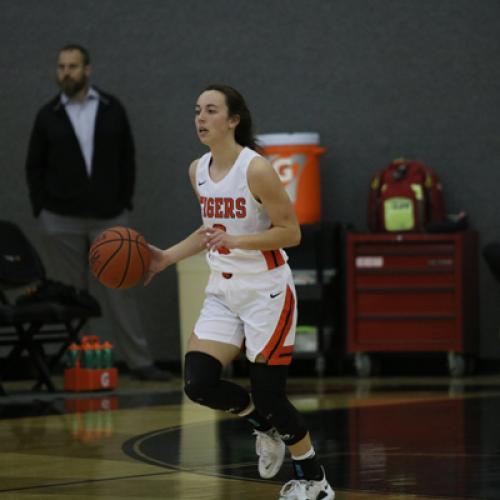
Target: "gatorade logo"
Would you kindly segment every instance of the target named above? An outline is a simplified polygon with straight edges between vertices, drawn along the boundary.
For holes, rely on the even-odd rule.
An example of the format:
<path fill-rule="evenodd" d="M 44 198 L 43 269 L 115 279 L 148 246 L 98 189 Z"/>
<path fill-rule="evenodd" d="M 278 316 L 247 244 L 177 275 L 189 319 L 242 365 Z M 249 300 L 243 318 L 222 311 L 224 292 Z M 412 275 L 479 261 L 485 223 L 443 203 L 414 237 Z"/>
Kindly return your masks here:
<path fill-rule="evenodd" d="M 299 180 L 305 167 L 306 156 L 302 154 L 296 154 L 288 157 L 281 157 L 277 155 L 273 155 L 268 157 L 274 169 L 277 173 L 284 187 L 292 202 L 295 203 L 297 199 L 297 192 Z"/>
<path fill-rule="evenodd" d="M 104 387 L 108 387 L 110 384 L 110 379 L 109 372 L 105 371 L 101 374 L 100 380 L 101 378 L 101 386 Z"/>
<path fill-rule="evenodd" d="M 277 173 L 280 178 L 281 182 L 285 185 L 289 184 L 294 178 L 299 166 L 298 164 L 294 162 L 292 157 L 287 158 L 278 158 L 272 162 L 273 167 Z"/>

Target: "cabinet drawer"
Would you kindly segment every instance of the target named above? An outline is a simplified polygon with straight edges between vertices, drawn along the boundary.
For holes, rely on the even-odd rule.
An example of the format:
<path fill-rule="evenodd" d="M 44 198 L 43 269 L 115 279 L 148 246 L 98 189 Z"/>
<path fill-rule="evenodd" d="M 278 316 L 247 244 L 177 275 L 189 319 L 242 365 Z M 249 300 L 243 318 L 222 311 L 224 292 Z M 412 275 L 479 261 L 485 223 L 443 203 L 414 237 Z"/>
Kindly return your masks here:
<path fill-rule="evenodd" d="M 425 255 L 389 255 L 371 254 L 363 256 L 357 255 L 355 258 L 355 267 L 358 272 L 384 273 L 389 272 L 419 272 L 440 273 L 444 272 L 453 273 L 455 262 L 453 256 Z"/>
<path fill-rule="evenodd" d="M 410 348 L 410 344 L 420 343 L 429 347 L 433 344 L 437 345 L 454 340 L 457 335 L 456 323 L 454 318 L 449 317 L 438 319 L 416 320 L 415 318 L 401 319 L 381 319 L 377 320 L 371 319 L 360 319 L 356 320 L 355 337 L 357 342 L 371 347 L 378 346 L 385 349 L 396 350 L 406 350 L 405 345 Z"/>
<path fill-rule="evenodd" d="M 452 314 L 456 309 L 456 297 L 452 290 L 449 289 L 441 291 L 410 291 L 402 289 L 396 294 L 393 290 L 383 291 L 378 290 L 370 291 L 362 291 L 358 292 L 355 299 L 356 303 L 355 306 L 358 315 L 387 313 L 385 314 L 406 314 L 410 315 L 421 314 Z"/>
<path fill-rule="evenodd" d="M 415 286 L 438 287 L 453 287 L 456 281 L 454 274 L 447 273 L 410 273 L 404 272 L 398 273 L 364 272 L 355 274 L 353 281 L 357 290 L 363 287 L 379 287 L 383 286 L 390 287 L 408 287 Z"/>
<path fill-rule="evenodd" d="M 455 244 L 453 241 L 435 242 L 421 241 L 405 242 L 403 243 L 395 241 L 385 242 L 363 242 L 357 241 L 355 244 L 356 254 L 359 255 L 403 255 L 413 256 L 418 255 L 453 256 L 455 249 Z"/>

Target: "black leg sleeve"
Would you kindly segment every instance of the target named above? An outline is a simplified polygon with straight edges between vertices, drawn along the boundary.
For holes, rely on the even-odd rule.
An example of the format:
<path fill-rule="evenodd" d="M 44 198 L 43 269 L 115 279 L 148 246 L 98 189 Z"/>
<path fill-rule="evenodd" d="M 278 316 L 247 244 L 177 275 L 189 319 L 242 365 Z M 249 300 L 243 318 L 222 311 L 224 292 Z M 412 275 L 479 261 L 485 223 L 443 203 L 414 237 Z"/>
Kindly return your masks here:
<path fill-rule="evenodd" d="M 237 414 L 245 410 L 250 403 L 250 397 L 248 391 L 236 384 L 228 381 L 221 380 L 222 365 L 218 360 L 208 354 L 196 351 L 192 351 L 187 353 L 185 357 L 185 368 L 184 372 L 185 384 L 184 390 L 186 394 L 192 401 L 211 408 Z"/>
<path fill-rule="evenodd" d="M 284 442 L 288 445 L 292 445 L 298 442 L 304 438 L 308 432 L 305 421 L 302 416 L 290 402 L 286 395 L 286 384 L 288 372 L 288 366 L 274 366 L 258 363 L 252 363 L 250 366 L 250 373 L 252 392 L 252 397 L 257 411 L 264 417 L 277 429 Z"/>

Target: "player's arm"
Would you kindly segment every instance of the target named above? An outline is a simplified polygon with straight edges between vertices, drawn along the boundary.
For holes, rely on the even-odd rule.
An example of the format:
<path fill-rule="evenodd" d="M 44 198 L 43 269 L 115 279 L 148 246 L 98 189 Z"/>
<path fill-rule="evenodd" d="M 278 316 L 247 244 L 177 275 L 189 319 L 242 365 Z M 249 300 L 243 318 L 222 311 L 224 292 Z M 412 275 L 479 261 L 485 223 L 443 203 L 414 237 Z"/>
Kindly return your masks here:
<path fill-rule="evenodd" d="M 257 234 L 241 235 L 232 235 L 213 228 L 207 228 L 207 246 L 214 249 L 222 247 L 231 248 L 238 248 L 252 250 L 272 250 L 299 245 L 301 236 L 300 229 L 293 206 L 278 176 L 268 161 L 261 157 L 255 157 L 250 164 L 247 173 L 248 183 L 251 191 L 255 198 L 263 204 L 272 222 L 272 227 L 265 231 Z"/>
<path fill-rule="evenodd" d="M 149 245 L 151 252 L 151 261 L 150 266 L 146 274 L 145 285 L 149 283 L 155 274 L 164 270 L 169 266 L 198 253 L 205 249 L 206 245 L 206 228 L 201 226 L 183 240 L 172 246 L 163 250 L 153 245 Z M 198 197 L 195 178 L 197 159 L 189 166 L 189 175 L 194 191 Z"/>

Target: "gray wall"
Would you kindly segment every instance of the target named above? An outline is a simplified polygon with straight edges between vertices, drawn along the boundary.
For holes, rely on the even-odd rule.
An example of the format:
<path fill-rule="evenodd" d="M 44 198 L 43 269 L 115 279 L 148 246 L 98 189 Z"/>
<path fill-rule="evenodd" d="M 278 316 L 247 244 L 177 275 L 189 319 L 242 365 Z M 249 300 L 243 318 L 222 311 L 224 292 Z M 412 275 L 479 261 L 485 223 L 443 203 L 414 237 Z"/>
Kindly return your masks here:
<path fill-rule="evenodd" d="M 35 241 L 39 241 L 36 225 L 29 211 L 23 168 L 28 138 L 36 110 L 55 93 L 54 76 L 56 52 L 60 46 L 73 40 L 89 47 L 93 60 L 94 82 L 122 99 L 127 106 L 137 141 L 139 174 L 133 223 L 150 241 L 163 247 L 177 241 L 200 222 L 197 207 L 186 175 L 189 162 L 203 151 L 197 142 L 193 125 L 193 105 L 200 90 L 211 81 L 228 82 L 241 90 L 249 102 L 259 132 L 318 131 L 328 152 L 322 159 L 324 217 L 365 228 L 366 197 L 370 175 L 398 155 L 421 159 L 438 170 L 444 185 L 448 212 L 465 209 L 484 242 L 500 238 L 499 224 L 500 104 L 500 2 L 496 0 L 211 0 L 81 0 L 0 0 L 0 115 L 3 121 L 0 136 L 0 217 L 18 222 Z M 176 270 L 169 269 L 148 288 L 137 292 L 145 320 L 145 333 L 152 340 L 158 360 L 179 358 Z M 500 289 L 481 261 L 481 354 L 486 357 L 500 358 Z"/>

